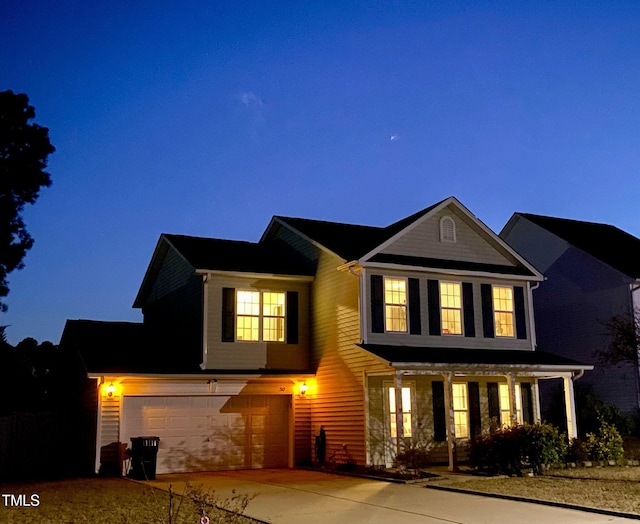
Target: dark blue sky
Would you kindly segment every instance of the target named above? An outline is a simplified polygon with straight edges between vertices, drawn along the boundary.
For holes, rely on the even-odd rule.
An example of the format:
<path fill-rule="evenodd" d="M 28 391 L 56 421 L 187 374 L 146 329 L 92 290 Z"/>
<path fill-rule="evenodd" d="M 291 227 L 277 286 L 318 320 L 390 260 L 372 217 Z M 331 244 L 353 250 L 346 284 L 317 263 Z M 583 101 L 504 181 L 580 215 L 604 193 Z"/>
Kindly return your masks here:
<path fill-rule="evenodd" d="M 9 313 L 0 316 L 12 344 L 27 336 L 58 341 L 66 319 L 140 320 L 140 313 L 130 308 L 160 233 L 166 232 L 257 241 L 274 213 L 383 226 L 453 194 L 492 229 L 498 232 L 515 210 L 610 223 L 640 237 L 640 2 L 455 2 L 355 2 L 135 1 L 5 0 L 0 3 L 0 88 L 27 93 L 57 150 L 48 163 L 54 183 L 24 215 L 35 242 L 23 270 L 10 275 Z"/>

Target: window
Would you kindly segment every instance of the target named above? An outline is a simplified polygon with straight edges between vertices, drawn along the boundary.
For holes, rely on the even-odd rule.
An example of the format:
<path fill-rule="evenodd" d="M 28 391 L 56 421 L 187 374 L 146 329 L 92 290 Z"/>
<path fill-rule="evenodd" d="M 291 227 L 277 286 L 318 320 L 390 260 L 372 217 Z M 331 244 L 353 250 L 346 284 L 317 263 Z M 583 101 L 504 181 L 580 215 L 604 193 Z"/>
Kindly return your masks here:
<path fill-rule="evenodd" d="M 461 283 L 445 282 L 440 282 L 441 325 L 442 330 L 442 334 L 458 335 L 462 335 L 462 312 Z"/>
<path fill-rule="evenodd" d="M 510 396 L 508 384 L 499 383 L 500 420 L 501 424 L 507 426 L 511 426 L 512 422 L 510 415 Z M 515 411 L 517 423 L 522 424 L 523 422 L 521 389 L 520 384 L 516 383 L 515 386 L 515 398 L 516 402 Z"/>
<path fill-rule="evenodd" d="M 407 332 L 407 282 L 405 279 L 393 278 L 384 278 L 384 297 L 385 319 L 385 325 L 386 331 L 397 332 Z"/>
<path fill-rule="evenodd" d="M 440 241 L 450 243 L 456 243 L 456 227 L 453 218 L 445 216 L 440 219 Z"/>
<path fill-rule="evenodd" d="M 454 414 L 455 434 L 456 438 L 469 438 L 469 432 L 468 399 L 467 385 L 463 383 L 452 383 L 453 391 L 453 406 Z"/>
<path fill-rule="evenodd" d="M 236 295 L 236 310 L 237 314 L 236 331 L 236 340 L 245 341 L 285 342 L 285 292 L 254 291 L 237 290 Z"/>
<path fill-rule="evenodd" d="M 493 286 L 493 304 L 494 314 L 495 336 L 500 337 L 514 337 L 514 311 L 513 288 L 507 287 Z"/>
<path fill-rule="evenodd" d="M 412 437 L 411 405 L 411 391 L 409 387 L 402 387 L 402 404 L 403 426 L 403 433 L 404 437 Z M 392 438 L 396 438 L 397 436 L 396 413 L 396 391 L 394 387 L 388 388 L 389 394 L 390 429 Z"/>

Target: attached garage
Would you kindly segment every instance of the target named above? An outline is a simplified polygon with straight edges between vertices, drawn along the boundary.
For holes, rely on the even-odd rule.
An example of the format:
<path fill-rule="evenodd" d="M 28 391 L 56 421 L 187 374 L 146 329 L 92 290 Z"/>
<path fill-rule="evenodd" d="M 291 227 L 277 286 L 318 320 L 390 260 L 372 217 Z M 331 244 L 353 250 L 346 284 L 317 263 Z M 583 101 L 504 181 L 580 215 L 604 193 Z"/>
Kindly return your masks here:
<path fill-rule="evenodd" d="M 218 395 L 196 396 L 129 396 L 125 394 L 122 398 L 121 425 L 121 442 L 130 442 L 130 437 L 147 436 L 158 436 L 160 440 L 157 462 L 157 473 L 288 467 L 289 453 L 289 419 L 291 395 L 242 395 L 224 396 Z"/>

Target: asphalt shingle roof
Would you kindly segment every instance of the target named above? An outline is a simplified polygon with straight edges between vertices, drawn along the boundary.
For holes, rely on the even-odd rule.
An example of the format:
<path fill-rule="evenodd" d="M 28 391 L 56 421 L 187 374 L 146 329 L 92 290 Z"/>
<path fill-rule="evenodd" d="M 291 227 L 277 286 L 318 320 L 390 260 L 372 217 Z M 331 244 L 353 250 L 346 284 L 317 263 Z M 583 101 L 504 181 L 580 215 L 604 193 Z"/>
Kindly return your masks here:
<path fill-rule="evenodd" d="M 517 213 L 521 216 L 563 239 L 571 244 L 621 272 L 633 278 L 640 278 L 640 239 L 612 225 L 524 213 Z"/>
<path fill-rule="evenodd" d="M 258 243 L 220 239 L 196 237 L 181 235 L 165 234 L 163 235 L 194 268 L 208 270 L 220 270 L 306 276 L 312 276 L 314 273 L 306 260 L 294 250 L 277 240 Z"/>
<path fill-rule="evenodd" d="M 439 202 L 385 227 L 368 226 L 299 218 L 276 216 L 275 218 L 279 219 L 306 236 L 324 246 L 347 261 L 356 260 L 363 256 L 442 203 Z"/>
<path fill-rule="evenodd" d="M 564 366 L 570 369 L 586 367 L 584 365 L 570 359 L 553 354 L 540 351 L 480 349 L 429 347 L 421 347 L 399 346 L 372 344 L 360 344 L 359 346 L 383 359 L 392 363 L 435 364 L 479 365 L 477 364 L 500 365 L 548 366 Z"/>

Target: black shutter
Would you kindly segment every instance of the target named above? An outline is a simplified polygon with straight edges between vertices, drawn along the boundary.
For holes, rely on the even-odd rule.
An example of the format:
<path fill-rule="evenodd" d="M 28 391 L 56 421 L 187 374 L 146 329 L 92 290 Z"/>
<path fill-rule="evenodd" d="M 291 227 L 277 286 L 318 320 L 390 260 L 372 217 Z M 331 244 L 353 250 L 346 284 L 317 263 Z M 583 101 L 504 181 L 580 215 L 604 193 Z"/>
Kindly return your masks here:
<path fill-rule="evenodd" d="M 222 305 L 222 342 L 234 342 L 235 338 L 235 288 L 223 288 Z"/>
<path fill-rule="evenodd" d="M 500 411 L 499 394 L 498 383 L 487 383 L 488 397 L 488 405 L 489 417 L 492 419 L 496 419 L 497 424 L 500 424 Z"/>
<path fill-rule="evenodd" d="M 470 426 L 470 436 L 475 437 L 481 433 L 481 410 L 480 403 L 479 382 L 468 382 L 469 402 Z"/>
<path fill-rule="evenodd" d="M 446 417 L 445 408 L 444 385 L 444 381 L 432 381 L 432 388 L 433 410 L 434 422 L 433 420 L 434 440 L 442 442 L 446 440 Z"/>
<path fill-rule="evenodd" d="M 420 298 L 419 279 L 413 278 L 408 278 L 409 306 L 410 334 L 421 335 L 421 321 Z"/>
<path fill-rule="evenodd" d="M 475 337 L 475 321 L 474 314 L 473 291 L 473 287 L 471 283 L 462 282 L 463 313 L 464 323 L 464 333 L 465 337 Z"/>
<path fill-rule="evenodd" d="M 292 291 L 287 291 L 286 296 L 286 343 L 291 344 L 298 344 L 298 324 L 299 320 L 298 309 L 298 292 Z"/>
<path fill-rule="evenodd" d="M 371 275 L 371 304 L 372 326 L 372 333 L 384 333 L 384 308 L 383 285 L 383 277 L 379 275 Z"/>
<path fill-rule="evenodd" d="M 428 280 L 428 307 L 429 329 L 429 335 L 441 335 L 441 324 L 440 305 L 439 282 L 436 280 Z"/>
<path fill-rule="evenodd" d="M 521 391 L 522 403 L 522 414 L 524 423 L 533 424 L 533 410 L 532 391 L 530 383 L 521 383 L 520 387 Z"/>
<path fill-rule="evenodd" d="M 494 324 L 493 311 L 492 290 L 492 286 L 489 284 L 481 284 L 481 297 L 482 307 L 483 329 L 484 338 L 494 338 Z"/>
<path fill-rule="evenodd" d="M 527 336 L 524 295 L 524 287 L 515 286 L 514 290 L 515 321 L 517 339 L 526 339 Z"/>

